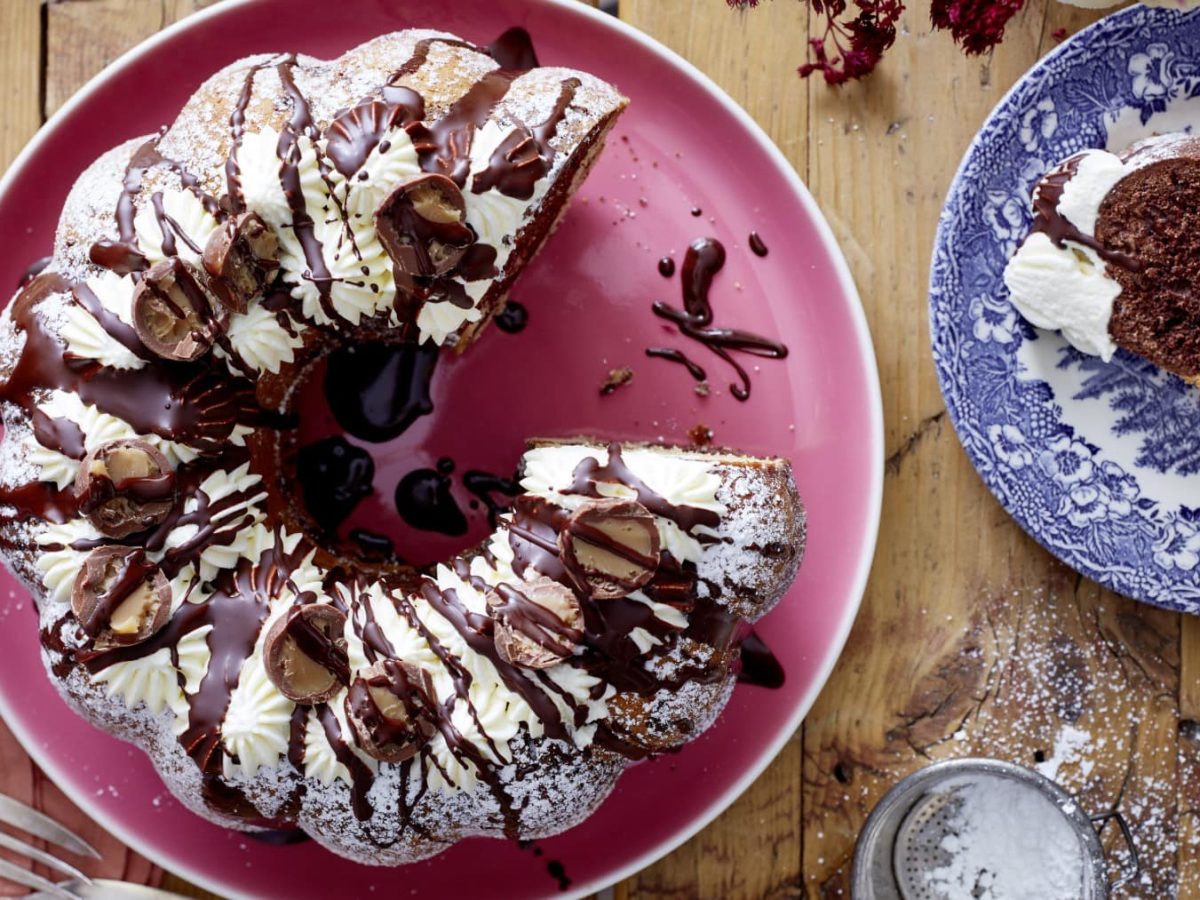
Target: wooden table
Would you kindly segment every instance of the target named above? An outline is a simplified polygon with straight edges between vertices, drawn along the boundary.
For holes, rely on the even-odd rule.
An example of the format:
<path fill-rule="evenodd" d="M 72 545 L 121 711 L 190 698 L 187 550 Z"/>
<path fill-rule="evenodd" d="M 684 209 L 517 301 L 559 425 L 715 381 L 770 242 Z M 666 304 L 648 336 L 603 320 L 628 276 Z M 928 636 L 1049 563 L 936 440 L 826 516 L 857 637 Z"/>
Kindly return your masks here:
<path fill-rule="evenodd" d="M 957 163 L 985 116 L 1014 81 L 1054 43 L 1060 28 L 1072 33 L 1096 17 L 1049 0 L 1028 0 L 998 52 L 967 60 L 944 34 L 931 34 L 925 0 L 917 0 L 902 21 L 901 35 L 880 70 L 868 82 L 836 90 L 796 77 L 809 27 L 808 8 L 795 0 L 775 0 L 748 14 L 731 12 L 722 0 L 621 0 L 619 14 L 706 70 L 766 128 L 806 181 L 833 227 L 854 273 L 873 330 L 883 387 L 888 455 L 883 520 L 873 576 L 847 649 L 815 708 L 773 765 L 726 814 L 675 853 L 614 889 L 617 897 L 836 897 L 845 895 L 855 836 L 880 795 L 901 776 L 942 757 L 984 753 L 1047 768 L 1092 811 L 1120 807 L 1132 822 L 1147 872 L 1131 896 L 1200 896 L 1200 628 L 1195 621 L 1121 599 L 1057 563 L 1021 532 L 983 487 L 947 423 L 929 352 L 926 297 L 928 266 L 938 213 Z M 127 47 L 206 2 L 199 0 L 3 0 L 0 4 L 0 161 L 6 164 L 47 116 L 87 78 Z M 60 813 L 65 802 L 2 736 L 0 788 L 38 799 Z M 154 879 L 156 871 L 109 843 L 105 847 L 132 879 Z M 167 875 L 173 889 L 201 894 Z"/>

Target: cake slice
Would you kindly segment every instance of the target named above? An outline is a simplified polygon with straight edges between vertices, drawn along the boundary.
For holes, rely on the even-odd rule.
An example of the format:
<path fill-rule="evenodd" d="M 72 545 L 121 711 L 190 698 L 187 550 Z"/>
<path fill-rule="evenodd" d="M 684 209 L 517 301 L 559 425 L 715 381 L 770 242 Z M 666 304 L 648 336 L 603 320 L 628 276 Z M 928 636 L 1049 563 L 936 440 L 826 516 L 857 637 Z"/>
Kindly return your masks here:
<path fill-rule="evenodd" d="M 1035 326 L 1058 330 L 1080 351 L 1109 360 L 1119 346 L 1191 382 L 1200 378 L 1200 246 L 1200 139 L 1184 133 L 1147 138 L 1118 154 L 1093 149 L 1070 157 L 1039 181 L 1034 191 L 1035 220 L 1031 233 L 1006 268 L 1004 279 L 1015 307 Z"/>

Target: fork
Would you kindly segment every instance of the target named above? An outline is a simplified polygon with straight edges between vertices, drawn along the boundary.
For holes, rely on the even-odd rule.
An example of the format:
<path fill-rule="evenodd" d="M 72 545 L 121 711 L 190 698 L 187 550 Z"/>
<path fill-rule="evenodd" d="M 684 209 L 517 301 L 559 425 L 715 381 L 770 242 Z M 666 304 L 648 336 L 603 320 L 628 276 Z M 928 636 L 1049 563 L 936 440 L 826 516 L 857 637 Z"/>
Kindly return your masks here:
<path fill-rule="evenodd" d="M 99 859 L 101 855 L 85 841 L 44 814 L 7 796 L 0 795 L 0 823 L 37 837 L 77 855 Z M 43 850 L 0 830 L 0 847 L 21 855 L 86 884 L 90 884 L 90 879 L 73 866 Z M 5 859 L 0 859 L 0 879 L 44 892 L 48 896 L 74 900 L 76 895 L 46 879 Z"/>

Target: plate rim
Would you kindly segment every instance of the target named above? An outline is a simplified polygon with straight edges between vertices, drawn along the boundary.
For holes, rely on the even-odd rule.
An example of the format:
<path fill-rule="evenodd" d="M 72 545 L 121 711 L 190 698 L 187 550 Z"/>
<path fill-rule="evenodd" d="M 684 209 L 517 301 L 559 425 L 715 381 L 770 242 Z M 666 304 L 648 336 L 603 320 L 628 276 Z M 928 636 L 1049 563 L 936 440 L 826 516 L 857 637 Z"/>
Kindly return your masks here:
<path fill-rule="evenodd" d="M 845 298 L 864 374 L 871 453 L 876 463 L 871 469 L 866 499 L 867 524 L 844 610 L 813 680 L 797 702 L 785 726 L 732 785 L 711 801 L 702 813 L 630 861 L 596 880 L 576 885 L 557 897 L 579 898 L 618 883 L 670 854 L 726 811 L 772 763 L 800 725 L 829 679 L 857 616 L 871 572 L 881 523 L 885 456 L 882 392 L 873 341 L 860 295 L 844 255 L 829 224 L 798 172 L 762 127 L 714 81 L 688 60 L 631 24 L 576 0 L 521 0 L 528 5 L 558 8 L 590 24 L 615 30 L 701 86 L 747 131 L 777 168 L 814 225 Z M 0 196 L 4 195 L 51 133 L 103 83 L 178 34 L 208 19 L 231 14 L 260 0 L 228 0 L 187 16 L 150 36 L 117 57 L 86 82 L 39 128 L 0 177 Z M 56 762 L 41 760 L 37 743 L 17 722 L 4 693 L 0 691 L 0 716 L 22 747 L 72 803 L 119 840 L 160 867 L 202 888 L 230 897 L 243 896 L 218 876 L 138 845 L 138 835 L 112 818 L 86 794 L 79 794 L 62 786 L 70 783 Z"/>
<path fill-rule="evenodd" d="M 940 327 L 937 320 L 938 305 L 935 294 L 944 292 L 945 277 L 938 279 L 938 264 L 953 225 L 947 213 L 952 200 L 960 204 L 969 166 L 985 145 L 985 133 L 991 131 L 1000 112 L 1030 80 L 1042 76 L 1046 67 L 1077 45 L 1091 40 L 1095 34 L 1120 25 L 1123 19 L 1145 14 L 1148 6 L 1137 2 L 1110 12 L 1081 29 L 1040 57 L 1018 78 L 994 105 L 965 150 L 944 197 L 930 259 L 930 276 L 928 290 L 928 321 L 930 332 L 930 352 L 943 401 L 957 440 L 977 476 L 994 499 L 1023 532 L 1059 563 L 1121 596 L 1156 608 L 1178 613 L 1185 611 L 1154 600 L 1126 593 L 1111 571 L 1099 565 L 1078 566 L 1068 561 L 1044 539 L 1040 531 L 1034 528 L 1023 512 L 1005 502 L 981 470 L 976 451 L 962 439 L 963 418 L 958 405 L 962 392 L 960 385 L 949 378 L 940 360 L 938 336 L 954 330 Z"/>

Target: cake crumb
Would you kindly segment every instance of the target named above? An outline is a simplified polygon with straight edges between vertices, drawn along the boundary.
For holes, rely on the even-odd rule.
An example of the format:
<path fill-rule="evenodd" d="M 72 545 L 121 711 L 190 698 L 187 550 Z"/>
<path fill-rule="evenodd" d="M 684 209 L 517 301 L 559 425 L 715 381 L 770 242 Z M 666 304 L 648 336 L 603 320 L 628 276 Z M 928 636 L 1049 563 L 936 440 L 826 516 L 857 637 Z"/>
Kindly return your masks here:
<path fill-rule="evenodd" d="M 602 384 L 599 391 L 601 396 L 607 396 L 613 393 L 620 387 L 628 383 L 633 379 L 634 372 L 630 367 L 621 367 L 610 370 L 606 379 Z"/>
<path fill-rule="evenodd" d="M 697 423 L 687 432 L 692 444 L 698 447 L 705 447 L 711 445 L 713 438 L 713 430 L 703 423 Z"/>

